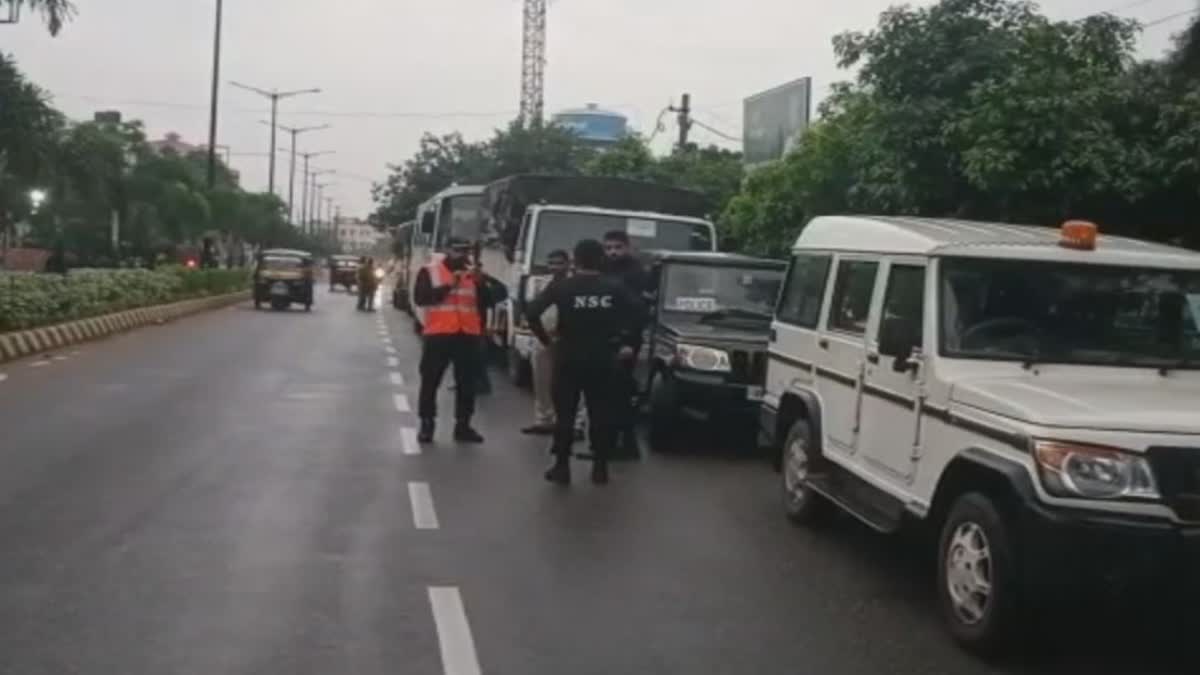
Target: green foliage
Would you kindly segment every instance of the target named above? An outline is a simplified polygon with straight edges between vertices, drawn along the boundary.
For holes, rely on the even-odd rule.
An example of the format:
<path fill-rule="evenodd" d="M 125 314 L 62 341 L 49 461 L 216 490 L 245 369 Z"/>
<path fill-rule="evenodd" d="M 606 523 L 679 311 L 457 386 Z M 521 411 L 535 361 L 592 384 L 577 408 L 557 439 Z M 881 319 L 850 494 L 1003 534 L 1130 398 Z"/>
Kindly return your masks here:
<path fill-rule="evenodd" d="M 156 269 L 73 270 L 68 275 L 16 273 L 0 274 L 0 332 L 19 330 L 193 298 L 229 293 L 248 287 L 250 278 L 247 270 L 235 269 L 193 270 L 180 267 Z"/>
<path fill-rule="evenodd" d="M 833 40 L 840 66 L 859 68 L 855 82 L 836 84 L 817 121 L 787 158 L 750 176 L 723 214 L 722 225 L 751 252 L 782 253 L 810 218 L 827 213 L 859 212 L 969 218 L 1054 225 L 1071 216 L 1096 219 L 1105 231 L 1200 245 L 1196 230 L 1186 219 L 1200 207 L 1200 87 L 1179 80 L 1166 62 L 1135 63 L 1133 57 L 1137 23 L 1105 14 L 1074 21 L 1051 21 L 1022 0 L 945 0 L 923 8 L 897 7 L 884 11 L 874 31 L 842 34 Z"/>

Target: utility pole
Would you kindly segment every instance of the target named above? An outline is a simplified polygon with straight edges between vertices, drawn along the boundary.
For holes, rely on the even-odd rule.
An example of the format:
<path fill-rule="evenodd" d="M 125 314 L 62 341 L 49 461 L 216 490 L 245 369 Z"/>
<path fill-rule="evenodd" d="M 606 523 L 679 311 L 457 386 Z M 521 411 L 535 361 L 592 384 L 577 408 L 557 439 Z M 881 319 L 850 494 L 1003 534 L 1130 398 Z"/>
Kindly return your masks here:
<path fill-rule="evenodd" d="M 318 151 L 320 152 L 298 153 L 304 160 L 301 210 L 300 223 L 302 229 L 307 228 L 309 209 L 309 188 L 312 178 L 309 167 L 311 158 L 334 153 L 334 151 Z"/>
<path fill-rule="evenodd" d="M 261 95 L 271 100 L 271 117 L 270 124 L 271 128 L 269 158 L 269 173 L 268 190 L 271 194 L 275 194 L 276 145 L 278 105 L 280 99 L 289 98 L 301 95 L 318 93 L 322 90 L 316 88 L 281 92 L 277 90 L 266 90 L 235 82 L 229 82 L 233 86 Z"/>
<path fill-rule="evenodd" d="M 294 128 L 279 124 L 278 128 L 283 130 L 291 134 L 290 167 L 290 171 L 288 191 L 288 221 L 294 225 L 295 208 L 294 207 L 296 162 L 297 152 L 297 138 L 299 134 L 313 131 L 322 130 L 330 128 L 328 124 L 306 127 Z M 268 124 L 266 121 L 261 123 Z"/>
<path fill-rule="evenodd" d="M 332 170 L 316 170 L 311 173 L 313 188 L 311 192 L 312 203 L 309 209 L 309 220 L 310 230 L 315 233 L 317 224 L 319 220 L 320 189 L 331 184 L 318 184 L 316 179 L 320 176 L 336 173 Z"/>
<path fill-rule="evenodd" d="M 681 105 L 677 108 L 673 105 L 668 108 L 671 112 L 677 113 L 677 121 L 679 134 L 678 147 L 678 151 L 682 152 L 686 150 L 688 141 L 688 135 L 693 124 L 691 117 L 691 99 L 689 93 L 684 93 L 681 98 Z"/>
<path fill-rule="evenodd" d="M 207 187 L 211 190 L 215 187 L 216 171 L 216 148 L 218 120 L 218 103 L 222 28 L 223 0 L 216 0 L 212 74 L 210 104 L 210 117 L 208 147 L 207 174 Z"/>

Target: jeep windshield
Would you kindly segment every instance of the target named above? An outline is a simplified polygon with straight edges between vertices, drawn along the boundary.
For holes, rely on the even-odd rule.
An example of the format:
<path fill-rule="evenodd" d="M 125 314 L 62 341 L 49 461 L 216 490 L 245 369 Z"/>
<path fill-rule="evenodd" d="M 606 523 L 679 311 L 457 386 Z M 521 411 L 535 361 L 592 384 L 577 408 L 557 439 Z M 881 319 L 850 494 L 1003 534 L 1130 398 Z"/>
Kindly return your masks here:
<path fill-rule="evenodd" d="M 442 203 L 441 225 L 438 229 L 439 247 L 446 245 L 451 237 L 457 237 L 474 241 L 480 238 L 482 231 L 482 220 L 480 210 L 482 194 L 465 194 L 445 198 Z"/>
<path fill-rule="evenodd" d="M 691 315 L 703 320 L 745 320 L 769 322 L 777 295 L 785 274 L 783 270 L 751 269 L 694 264 L 668 263 L 660 293 L 663 311 Z"/>
<path fill-rule="evenodd" d="M 1046 262 L 1009 259 L 945 258 L 941 264 L 940 295 L 940 351 L 946 357 L 1068 364 L 1158 368 L 1163 369 L 1200 368 L 1200 271 Z"/>
<path fill-rule="evenodd" d="M 707 224 L 666 219 L 652 219 L 613 214 L 544 211 L 539 216 L 534 245 L 532 263 L 536 266 L 544 265 L 547 256 L 550 252 L 560 249 L 570 253 L 578 242 L 584 239 L 602 240 L 606 232 L 618 230 L 627 232 L 635 250 L 657 249 L 683 251 L 713 251 L 713 239 L 711 226 Z"/>

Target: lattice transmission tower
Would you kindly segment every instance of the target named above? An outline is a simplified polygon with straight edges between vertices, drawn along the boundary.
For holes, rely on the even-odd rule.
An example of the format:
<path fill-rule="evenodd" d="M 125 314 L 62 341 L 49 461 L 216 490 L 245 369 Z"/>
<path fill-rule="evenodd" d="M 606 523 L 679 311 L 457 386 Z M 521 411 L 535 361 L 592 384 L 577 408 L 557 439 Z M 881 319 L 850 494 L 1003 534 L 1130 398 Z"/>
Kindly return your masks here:
<path fill-rule="evenodd" d="M 527 126 L 540 125 L 543 119 L 544 95 L 544 84 L 547 0 L 524 0 L 522 59 L 522 73 L 520 101 L 520 120 Z"/>

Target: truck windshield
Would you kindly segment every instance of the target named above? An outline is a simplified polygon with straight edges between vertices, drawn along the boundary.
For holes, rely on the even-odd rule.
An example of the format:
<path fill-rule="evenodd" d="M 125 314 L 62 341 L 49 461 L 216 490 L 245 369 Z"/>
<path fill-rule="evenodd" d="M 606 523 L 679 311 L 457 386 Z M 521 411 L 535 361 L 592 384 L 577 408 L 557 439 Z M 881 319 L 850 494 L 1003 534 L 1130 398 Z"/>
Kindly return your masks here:
<path fill-rule="evenodd" d="M 438 230 L 438 247 L 445 246 L 451 236 L 464 238 L 474 241 L 480 238 L 482 230 L 480 208 L 483 195 L 473 194 L 452 196 L 443 200 L 441 220 Z"/>
<path fill-rule="evenodd" d="M 941 354 L 950 357 L 1089 365 L 1168 368 L 1200 368 L 1200 272 L 1192 271 L 999 259 L 945 258 L 941 265 Z"/>
<path fill-rule="evenodd" d="M 664 311 L 692 314 L 703 316 L 722 313 L 733 318 L 759 318 L 769 322 L 784 274 L 784 270 L 752 269 L 669 263 L 665 271 L 660 297 Z"/>
<path fill-rule="evenodd" d="M 561 249 L 570 253 L 579 241 L 590 238 L 601 241 L 606 231 L 619 230 L 627 232 L 635 249 L 643 250 L 652 249 L 687 251 L 714 251 L 711 225 L 664 219 L 645 219 L 621 215 L 544 211 L 539 215 L 532 261 L 535 265 L 542 265 L 550 251 Z"/>

